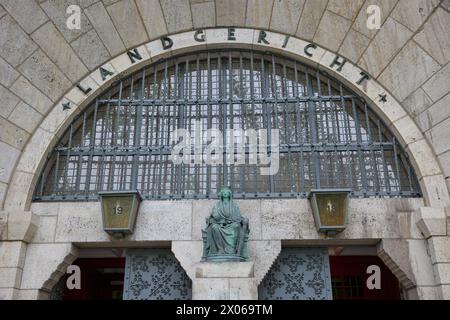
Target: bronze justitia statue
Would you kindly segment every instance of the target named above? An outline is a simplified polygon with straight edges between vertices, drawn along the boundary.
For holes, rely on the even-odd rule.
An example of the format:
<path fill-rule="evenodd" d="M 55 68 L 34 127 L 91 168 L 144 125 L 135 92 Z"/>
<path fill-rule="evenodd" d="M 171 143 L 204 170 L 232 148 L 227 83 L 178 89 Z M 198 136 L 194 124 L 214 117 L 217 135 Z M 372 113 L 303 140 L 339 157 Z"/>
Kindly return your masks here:
<path fill-rule="evenodd" d="M 203 254 L 202 261 L 214 261 L 218 262 L 231 261 L 244 261 L 248 260 L 248 250 L 247 246 L 249 235 L 249 223 L 247 218 L 241 215 L 239 208 L 233 201 L 232 196 L 232 190 L 228 187 L 222 187 L 219 193 L 219 202 L 215 204 L 209 217 L 206 218 L 206 229 L 202 230 L 203 238 Z"/>

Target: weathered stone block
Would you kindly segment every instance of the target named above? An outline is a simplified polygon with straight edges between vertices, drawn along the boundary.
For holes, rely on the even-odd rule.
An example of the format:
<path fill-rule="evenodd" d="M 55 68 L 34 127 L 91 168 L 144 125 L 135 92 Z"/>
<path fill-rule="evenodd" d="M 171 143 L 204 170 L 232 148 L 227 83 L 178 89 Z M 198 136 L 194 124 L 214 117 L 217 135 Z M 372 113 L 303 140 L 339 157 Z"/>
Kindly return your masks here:
<path fill-rule="evenodd" d="M 254 276 L 254 262 L 199 262 L 196 267 L 196 278 L 248 278 Z"/>
<path fill-rule="evenodd" d="M 217 278 L 219 279 L 197 279 L 193 280 L 192 285 L 192 300 L 230 300 L 229 279 Z"/>
<path fill-rule="evenodd" d="M 336 52 L 339 48 L 345 37 L 351 25 L 351 21 L 348 20 L 336 14 L 326 10 L 319 25 L 313 41 L 324 47 Z M 332 33 L 328 32 L 333 29 Z"/>
<path fill-rule="evenodd" d="M 449 13 L 442 8 L 438 8 L 424 25 L 421 31 L 415 35 L 414 40 L 418 43 L 437 61 L 442 65 L 443 65 L 450 61 L 450 40 L 448 36 L 448 30 L 450 30 L 450 24 Z"/>
<path fill-rule="evenodd" d="M 450 285 L 446 284 L 448 285 L 443 285 L 439 287 L 438 292 L 439 290 L 439 299 L 448 300 L 450 300 Z"/>
<path fill-rule="evenodd" d="M 450 118 L 450 108 L 447 107 L 450 105 L 450 93 L 449 93 L 441 99 L 431 106 L 427 112 L 427 114 L 429 121 L 430 127 L 434 126 L 438 124 L 448 118 Z"/>
<path fill-rule="evenodd" d="M 35 214 L 41 216 L 43 216 L 47 215 L 52 216 L 58 215 L 58 212 L 60 203 L 58 202 L 33 202 L 31 205 L 30 210 Z"/>
<path fill-rule="evenodd" d="M 447 151 L 439 156 L 438 158 L 442 168 L 443 168 L 443 172 L 447 180 L 450 176 L 450 151 Z"/>
<path fill-rule="evenodd" d="M 444 236 L 438 236 L 434 237 L 434 236 L 430 238 L 429 237 L 428 242 L 430 250 L 431 260 L 433 264 L 438 263 L 450 263 L 450 237 Z"/>
<path fill-rule="evenodd" d="M 84 10 L 87 16 L 112 57 L 124 51 L 125 47 L 119 35 L 114 26 L 112 21 L 105 8 L 101 2 L 97 2 Z"/>
<path fill-rule="evenodd" d="M 50 243 L 54 242 L 55 238 L 56 226 L 57 220 L 57 216 L 40 216 L 39 220 L 39 224 L 36 232 L 31 240 L 31 243 Z"/>
<path fill-rule="evenodd" d="M 421 232 L 417 226 L 417 223 L 420 217 L 419 213 L 416 211 L 397 211 L 396 213 L 398 218 L 399 230 L 399 234 L 401 238 L 408 239 L 423 239 Z"/>
<path fill-rule="evenodd" d="M 20 151 L 0 141 L 0 152 L 2 155 L 0 158 L 0 182 L 8 183 L 10 179 L 12 173 L 16 164 L 16 162 L 20 154 Z"/>
<path fill-rule="evenodd" d="M 17 149 L 21 150 L 26 143 L 30 135 L 29 133 L 8 121 L 0 117 L 0 134 L 1 140 L 7 143 Z"/>
<path fill-rule="evenodd" d="M 247 0 L 247 12 L 245 26 L 249 27 L 261 29 L 268 29 L 270 21 L 273 4 L 274 0 Z"/>
<path fill-rule="evenodd" d="M 300 216 L 310 213 L 308 209 L 309 204 L 307 200 L 300 199 L 298 200 L 263 200 L 261 203 L 261 215 L 262 235 L 262 239 L 267 240 L 295 239 L 300 238 L 301 222 Z"/>
<path fill-rule="evenodd" d="M 160 2 L 166 23 L 168 32 L 173 33 L 182 31 L 190 29 L 193 27 L 192 22 L 191 10 L 189 0 L 161 0 Z"/>
<path fill-rule="evenodd" d="M 274 1 L 271 18 L 270 25 L 270 30 L 278 31 L 289 34 L 294 34 L 297 30 L 298 23 L 301 15 L 305 0 L 288 0 L 284 1 Z"/>
<path fill-rule="evenodd" d="M 418 211 L 420 217 L 417 223 L 418 227 L 422 233 L 427 239 L 433 236 L 444 236 L 447 234 L 446 225 L 446 217 L 444 208 L 421 207 Z"/>
<path fill-rule="evenodd" d="M 438 263 L 434 265 L 433 266 L 434 273 L 435 275 L 435 279 L 437 284 L 450 285 L 450 263 Z"/>
<path fill-rule="evenodd" d="M 40 7 L 35 1 L 21 0 L 3 0 L 2 5 L 9 13 L 21 26 L 28 34 L 32 32 L 48 20 L 47 16 L 45 14 Z"/>
<path fill-rule="evenodd" d="M 22 268 L 25 258 L 26 248 L 26 244 L 21 241 L 5 241 L 0 243 L 0 268 L 4 268 L 6 267 L 11 268 L 15 268 L 19 267 Z"/>
<path fill-rule="evenodd" d="M 191 9 L 193 22 L 193 26 L 195 29 L 202 28 L 212 27 L 216 26 L 215 1 L 206 1 L 208 2 L 192 3 L 191 1 Z"/>
<path fill-rule="evenodd" d="M 420 177 L 421 176 L 426 176 L 435 175 L 440 173 L 440 169 L 432 150 L 428 143 L 425 139 L 421 139 L 421 140 L 411 143 L 407 146 L 407 150 L 408 150 L 415 156 L 411 160 L 415 165 L 416 170 L 416 174 Z"/>
<path fill-rule="evenodd" d="M 419 180 L 421 188 L 426 204 L 430 206 L 445 206 L 450 203 L 449 198 L 448 191 L 443 174 L 436 175 L 423 177 Z"/>
<path fill-rule="evenodd" d="M 439 155 L 445 152 L 450 149 L 449 129 L 450 127 L 450 118 L 446 119 L 437 125 L 431 128 L 429 132 L 429 138 L 432 145 L 436 154 Z"/>
<path fill-rule="evenodd" d="M 9 116 L 12 112 L 19 101 L 20 99 L 10 91 L 4 87 L 0 85 L 0 101 L 2 101 L 2 104 L 0 108 L 0 116 L 5 117 L 3 118 L 8 118 Z"/>
<path fill-rule="evenodd" d="M 341 54 L 351 61 L 355 63 L 357 62 L 363 53 L 366 49 L 370 42 L 370 39 L 358 32 L 352 29 L 350 29 L 345 38 L 339 50 L 340 55 Z"/>
<path fill-rule="evenodd" d="M 20 212 L 14 211 L 16 212 L 9 212 L 7 229 L 8 233 L 8 240 L 13 241 L 19 241 L 30 242 L 34 235 L 36 231 L 39 224 L 39 217 L 30 211 L 24 211 Z"/>
<path fill-rule="evenodd" d="M 428 95 L 435 101 L 439 100 L 441 98 L 450 91 L 449 85 L 450 81 L 450 64 L 448 64 L 440 70 L 430 79 L 423 85 L 423 88 Z"/>
<path fill-rule="evenodd" d="M 43 293 L 42 291 L 38 290 L 18 290 L 17 296 L 17 300 L 39 300 L 43 299 L 42 293 Z"/>
<path fill-rule="evenodd" d="M 43 116 L 38 112 L 27 104 L 21 100 L 10 115 L 8 120 L 30 133 L 33 133 L 36 128 L 42 120 Z"/>
<path fill-rule="evenodd" d="M 423 82 L 440 69 L 439 64 L 435 61 L 423 50 L 413 42 L 409 41 L 387 67 L 379 77 L 379 81 L 389 89 L 396 98 L 401 101 L 403 100 L 420 86 Z M 412 65 L 416 67 L 411 68 Z"/>
<path fill-rule="evenodd" d="M 256 280 L 253 278 L 230 278 L 229 281 L 229 288 L 230 292 L 229 299 L 232 300 L 258 300 L 258 286 Z"/>
<path fill-rule="evenodd" d="M 3 59 L 0 56 L 0 84 L 1 84 L 6 87 L 10 87 L 13 82 L 19 77 L 19 73 L 10 65 Z"/>
<path fill-rule="evenodd" d="M 410 300 L 435 300 L 440 299 L 440 295 L 438 291 L 438 288 L 434 286 L 421 286 L 413 288 L 412 288 L 408 290 L 405 290 L 407 299 Z"/>
<path fill-rule="evenodd" d="M 309 40 L 313 39 L 316 31 L 326 7 L 329 0 L 306 0 L 303 9 L 298 26 L 296 33 L 297 36 L 303 39 Z"/>
<path fill-rule="evenodd" d="M 0 300 L 14 300 L 18 298 L 18 294 L 19 290 L 14 288 L 1 288 L 0 291 Z M 0 8 L 1 10 L 1 6 Z"/>
<path fill-rule="evenodd" d="M 48 22 L 37 30 L 31 35 L 34 40 L 58 66 L 71 81 L 75 82 L 88 72 L 88 70 L 74 51 L 58 31 L 52 22 Z"/>
<path fill-rule="evenodd" d="M 433 10 L 439 3 L 439 0 L 399 0 L 395 8 L 392 12 L 392 17 L 407 27 L 414 32 L 419 28 Z"/>
<path fill-rule="evenodd" d="M 421 87 L 408 96 L 402 103 L 402 105 L 408 112 L 412 117 L 415 117 L 419 115 L 426 110 L 431 106 L 433 102 L 432 101 Z"/>
<path fill-rule="evenodd" d="M 23 62 L 32 52 L 36 50 L 37 46 L 9 15 L 7 15 L 0 20 L 0 30 L 3 32 L 0 32 L 0 56 L 4 58 L 8 63 L 15 67 Z"/>
<path fill-rule="evenodd" d="M 19 71 L 32 83 L 37 87 L 52 100 L 56 101 L 65 91 L 69 89 L 72 84 L 66 77 L 41 50 L 37 50 L 34 54 L 27 59 L 19 68 Z"/>
<path fill-rule="evenodd" d="M 2 208 L 4 204 L 4 200 L 6 196 L 7 184 L 2 182 L 0 182 L 0 205 Z M 0 210 L 0 239 L 1 241 L 4 237 L 4 233 L 5 226 L 5 221 L 3 221 L 3 218 Z"/>
<path fill-rule="evenodd" d="M 241 26 L 245 25 L 245 14 L 246 0 L 220 0 L 216 2 L 216 10 L 217 15 L 216 17 L 217 21 L 217 26 Z"/>
<path fill-rule="evenodd" d="M 350 20 L 351 20 L 355 19 L 360 9 L 360 8 L 364 2 L 364 0 L 330 0 L 327 9 Z"/>
<path fill-rule="evenodd" d="M 19 288 L 20 286 L 20 282 L 22 273 L 22 269 L 18 268 L 0 268 L 0 288 Z"/>
<path fill-rule="evenodd" d="M 188 201 L 143 201 L 141 204 L 136 223 L 135 232 L 130 238 L 134 240 L 191 240 L 192 214 L 192 203 Z"/>
<path fill-rule="evenodd" d="M 412 35 L 412 32 L 392 18 L 388 18 L 372 41 L 361 59 L 361 64 L 365 70 L 367 70 L 373 77 L 377 77 L 384 68 L 388 65 L 392 58 L 404 45 L 408 41 Z"/>
<path fill-rule="evenodd" d="M 159 37 L 167 33 L 166 20 L 165 22 L 164 17 L 160 4 L 159 0 L 137 0 L 136 3 L 140 12 L 145 26 L 148 34 L 151 40 Z"/>
<path fill-rule="evenodd" d="M 13 92 L 18 96 L 24 101 L 38 111 L 43 115 L 46 115 L 50 109 L 53 105 L 53 102 L 46 96 L 34 86 L 24 77 L 20 76 L 13 84 L 10 89 Z"/>
<path fill-rule="evenodd" d="M 404 117 L 394 121 L 390 126 L 391 130 L 395 133 L 402 133 L 398 135 L 400 143 L 405 146 L 423 139 L 423 135 L 422 133 L 415 123 L 408 115 Z"/>
<path fill-rule="evenodd" d="M 56 227 L 55 242 L 109 242 L 109 237 L 103 230 L 100 203 L 98 202 L 69 202 L 65 203 L 61 203 L 60 206 Z"/>
<path fill-rule="evenodd" d="M 134 1 L 119 1 L 107 7 L 107 10 L 112 19 L 114 24 L 122 39 L 126 47 L 130 48 L 149 40 L 148 39 L 147 34 Z"/>
<path fill-rule="evenodd" d="M 110 54 L 105 47 L 97 34 L 95 30 L 91 30 L 86 33 L 75 40 L 71 44 L 73 49 L 75 50 L 89 70 L 93 70 L 100 65 L 111 58 Z"/>

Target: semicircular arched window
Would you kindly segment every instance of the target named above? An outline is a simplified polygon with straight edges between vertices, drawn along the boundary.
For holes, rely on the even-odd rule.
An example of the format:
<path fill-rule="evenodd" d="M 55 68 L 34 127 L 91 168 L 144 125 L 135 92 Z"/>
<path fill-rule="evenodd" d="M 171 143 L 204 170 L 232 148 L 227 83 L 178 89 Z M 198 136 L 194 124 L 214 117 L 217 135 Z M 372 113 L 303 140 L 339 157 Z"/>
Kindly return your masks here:
<path fill-rule="evenodd" d="M 362 197 L 387 196 L 421 196 L 417 180 L 406 154 L 400 147 L 390 130 L 365 102 L 342 84 L 320 71 L 295 61 L 269 53 L 240 50 L 220 50 L 195 53 L 160 61 L 114 84 L 74 120 L 50 155 L 35 191 L 34 200 L 71 200 L 96 199 L 98 191 L 138 190 L 145 199 L 213 198 L 222 185 L 231 185 L 237 198 L 274 197 L 307 197 L 312 189 L 352 189 L 351 195 Z M 215 149 L 216 163 L 205 163 L 204 158 L 192 157 L 191 162 L 175 163 L 171 155 L 174 148 L 180 141 L 174 135 L 177 128 L 188 129 L 192 154 L 202 154 L 212 144 L 207 135 L 208 129 L 220 129 L 224 149 Z M 258 149 L 251 148 L 250 138 L 246 137 L 243 149 L 232 143 L 227 129 L 242 133 L 232 134 L 238 140 L 254 130 L 257 134 Z M 262 154 L 274 158 L 277 146 L 279 163 L 271 175 L 263 175 L 260 169 L 269 167 Z M 255 157 L 255 149 L 260 157 Z"/>

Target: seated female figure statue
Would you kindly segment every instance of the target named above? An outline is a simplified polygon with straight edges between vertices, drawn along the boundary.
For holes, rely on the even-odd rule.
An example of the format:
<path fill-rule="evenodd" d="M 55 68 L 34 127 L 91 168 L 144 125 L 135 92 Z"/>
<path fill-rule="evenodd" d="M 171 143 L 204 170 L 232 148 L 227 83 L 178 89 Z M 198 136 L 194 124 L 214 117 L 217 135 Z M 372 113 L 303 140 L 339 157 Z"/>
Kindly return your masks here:
<path fill-rule="evenodd" d="M 246 261 L 248 258 L 248 251 L 247 247 L 249 232 L 249 226 L 248 219 L 241 215 L 239 208 L 232 200 L 232 190 L 228 187 L 222 187 L 219 193 L 219 202 L 216 203 L 209 217 L 206 218 L 206 229 L 202 230 L 204 247 L 202 261 Z"/>

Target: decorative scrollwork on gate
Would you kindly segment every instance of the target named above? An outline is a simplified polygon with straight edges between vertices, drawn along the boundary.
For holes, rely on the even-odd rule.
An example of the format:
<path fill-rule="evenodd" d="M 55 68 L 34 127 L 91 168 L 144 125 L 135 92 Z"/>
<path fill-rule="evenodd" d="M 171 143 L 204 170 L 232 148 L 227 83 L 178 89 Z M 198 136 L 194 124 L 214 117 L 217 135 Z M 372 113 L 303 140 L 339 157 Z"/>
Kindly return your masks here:
<path fill-rule="evenodd" d="M 331 282 L 327 249 L 321 248 L 285 248 L 281 252 L 274 264 L 259 286 L 259 299 L 294 300 L 307 300 L 311 299 L 318 300 L 332 299 Z"/>
<path fill-rule="evenodd" d="M 127 251 L 126 262 L 124 296 L 124 300 L 170 300 L 191 299 L 192 292 L 191 289 L 191 281 L 173 254 L 169 249 L 133 249 Z"/>

